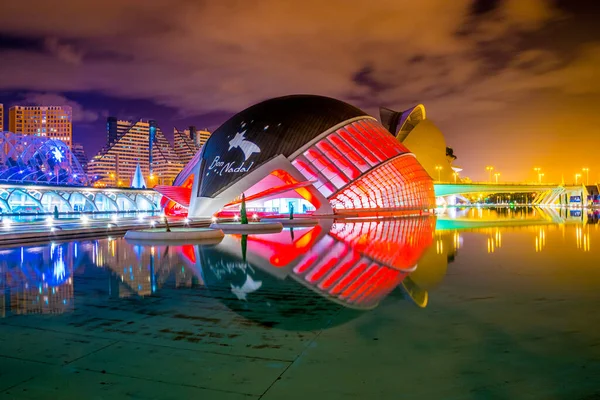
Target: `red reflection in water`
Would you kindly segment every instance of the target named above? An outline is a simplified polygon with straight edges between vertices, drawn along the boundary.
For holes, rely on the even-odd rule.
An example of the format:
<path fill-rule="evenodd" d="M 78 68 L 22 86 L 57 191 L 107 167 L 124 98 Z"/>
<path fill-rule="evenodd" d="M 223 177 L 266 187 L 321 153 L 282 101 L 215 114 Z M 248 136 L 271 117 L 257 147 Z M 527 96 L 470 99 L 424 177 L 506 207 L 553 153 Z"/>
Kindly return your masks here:
<path fill-rule="evenodd" d="M 327 296 L 333 296 L 344 303 L 362 308 L 374 307 L 377 303 L 402 282 L 415 267 L 419 259 L 433 242 L 434 218 L 402 218 L 401 219 L 335 223 L 328 234 L 322 235 L 322 227 L 316 226 L 305 231 L 299 231 L 293 238 L 288 231 L 267 235 L 248 235 L 247 240 L 247 251 L 257 257 L 265 259 L 274 267 L 294 266 L 290 273 L 300 282 Z"/>

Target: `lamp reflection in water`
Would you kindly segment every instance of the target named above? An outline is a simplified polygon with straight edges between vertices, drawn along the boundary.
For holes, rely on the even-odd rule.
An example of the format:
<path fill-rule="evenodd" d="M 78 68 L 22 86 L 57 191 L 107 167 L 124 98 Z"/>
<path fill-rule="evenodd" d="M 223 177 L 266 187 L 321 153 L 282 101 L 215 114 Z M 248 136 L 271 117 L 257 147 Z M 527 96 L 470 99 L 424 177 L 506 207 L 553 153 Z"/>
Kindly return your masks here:
<path fill-rule="evenodd" d="M 581 250 L 585 252 L 589 252 L 591 248 L 590 243 L 589 227 L 577 227 L 576 232 L 576 243 L 577 249 Z"/>

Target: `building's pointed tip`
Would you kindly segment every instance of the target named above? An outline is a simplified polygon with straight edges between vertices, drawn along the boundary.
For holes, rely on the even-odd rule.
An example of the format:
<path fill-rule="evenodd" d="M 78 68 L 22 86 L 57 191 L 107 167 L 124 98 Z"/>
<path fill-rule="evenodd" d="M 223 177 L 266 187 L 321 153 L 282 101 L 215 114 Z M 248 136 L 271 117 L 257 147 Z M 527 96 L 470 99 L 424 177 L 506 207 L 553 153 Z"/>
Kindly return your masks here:
<path fill-rule="evenodd" d="M 140 189 L 144 189 L 146 188 L 146 184 L 141 170 L 140 164 L 138 163 L 132 179 L 130 187 Z"/>

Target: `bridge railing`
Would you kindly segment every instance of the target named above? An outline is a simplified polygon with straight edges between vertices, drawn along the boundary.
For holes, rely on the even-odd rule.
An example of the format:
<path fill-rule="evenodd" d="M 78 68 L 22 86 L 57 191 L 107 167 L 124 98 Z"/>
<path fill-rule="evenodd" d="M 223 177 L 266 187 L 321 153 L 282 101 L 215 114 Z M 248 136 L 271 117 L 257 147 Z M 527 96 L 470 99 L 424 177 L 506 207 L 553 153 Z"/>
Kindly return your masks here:
<path fill-rule="evenodd" d="M 464 182 L 442 181 L 434 181 L 434 185 L 464 185 L 497 186 L 527 186 L 546 187 L 550 187 L 552 186 L 557 187 L 562 185 L 558 183 L 546 182 L 538 183 L 540 182 L 497 182 L 483 182 L 479 181 L 475 182 Z M 574 186 L 571 184 L 565 184 L 565 186 Z"/>

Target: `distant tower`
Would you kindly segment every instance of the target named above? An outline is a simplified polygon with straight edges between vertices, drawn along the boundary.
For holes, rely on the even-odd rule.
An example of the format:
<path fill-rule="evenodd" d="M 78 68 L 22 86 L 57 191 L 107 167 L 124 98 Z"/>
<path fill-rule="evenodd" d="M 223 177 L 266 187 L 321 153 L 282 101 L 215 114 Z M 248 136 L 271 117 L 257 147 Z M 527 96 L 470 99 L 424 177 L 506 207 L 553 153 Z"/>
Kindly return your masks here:
<path fill-rule="evenodd" d="M 197 138 L 196 140 L 197 134 L 197 130 L 196 126 L 192 125 L 190 126 L 189 127 L 189 138 L 194 142 L 196 142 Z"/>
<path fill-rule="evenodd" d="M 149 156 L 149 160 L 148 158 L 149 164 L 150 174 L 154 173 L 153 172 L 153 146 L 156 140 L 156 134 L 157 122 L 154 120 L 150 120 L 148 121 L 149 127 L 149 144 L 148 148 Z"/>
<path fill-rule="evenodd" d="M 178 158 L 178 160 L 185 164 L 187 164 L 195 155 L 199 149 L 194 138 L 196 137 L 195 127 L 192 126 L 184 131 L 180 131 L 176 128 L 174 128 L 173 136 L 174 138 L 174 148 Z"/>
<path fill-rule="evenodd" d="M 108 117 L 107 120 L 107 145 L 109 145 L 115 142 L 118 138 L 117 118 L 115 117 Z"/>
<path fill-rule="evenodd" d="M 133 188 L 140 189 L 144 189 L 146 188 L 146 184 L 143 176 L 141 168 L 139 163 L 138 163 L 131 181 L 130 187 Z"/>
<path fill-rule="evenodd" d="M 74 143 L 72 147 L 72 152 L 75 157 L 80 164 L 83 170 L 87 173 L 88 165 L 89 161 L 84 149 L 83 145 L 79 143 Z"/>

